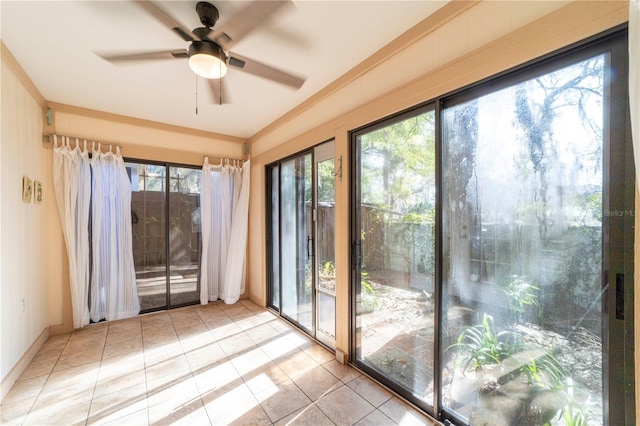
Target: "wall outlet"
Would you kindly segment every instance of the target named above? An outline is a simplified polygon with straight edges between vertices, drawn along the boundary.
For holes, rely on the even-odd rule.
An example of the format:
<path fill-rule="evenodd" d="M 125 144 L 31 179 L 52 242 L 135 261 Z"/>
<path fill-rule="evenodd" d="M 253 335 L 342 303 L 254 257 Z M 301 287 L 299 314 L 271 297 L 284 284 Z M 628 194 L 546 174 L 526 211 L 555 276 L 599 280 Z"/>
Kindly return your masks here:
<path fill-rule="evenodd" d="M 25 310 L 25 299 L 24 296 L 21 300 L 22 304 L 22 311 L 24 314 Z"/>

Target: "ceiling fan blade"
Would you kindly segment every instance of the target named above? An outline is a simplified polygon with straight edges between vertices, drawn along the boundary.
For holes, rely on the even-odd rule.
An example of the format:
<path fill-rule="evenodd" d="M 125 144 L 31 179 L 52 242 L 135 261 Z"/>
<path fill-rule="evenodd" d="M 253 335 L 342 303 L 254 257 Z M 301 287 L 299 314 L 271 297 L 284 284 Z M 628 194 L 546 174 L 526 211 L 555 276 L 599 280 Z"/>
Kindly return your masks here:
<path fill-rule="evenodd" d="M 186 49 L 181 50 L 161 51 L 156 51 L 125 54 L 106 54 L 96 53 L 97 55 L 106 60 L 113 63 L 124 62 L 129 62 L 149 60 L 154 60 L 177 59 L 188 58 L 188 53 Z"/>
<path fill-rule="evenodd" d="M 245 72 L 289 86 L 298 89 L 304 84 L 305 78 L 297 76 L 262 63 L 230 52 L 228 64 L 230 66 Z"/>
<path fill-rule="evenodd" d="M 258 27 L 264 24 L 277 13 L 289 8 L 294 8 L 293 4 L 290 0 L 274 1 L 266 1 L 256 0 L 232 17 L 222 25 L 217 28 L 213 34 L 209 38 L 214 41 L 227 50 L 232 47 L 245 36 Z"/>
<path fill-rule="evenodd" d="M 220 105 L 232 103 L 229 93 L 228 86 L 226 83 L 224 78 L 219 79 L 208 79 L 209 87 L 211 92 L 212 98 L 212 103 Z"/>
<path fill-rule="evenodd" d="M 154 3 L 155 2 L 145 0 L 135 2 L 147 11 L 151 15 L 159 21 L 165 26 L 173 31 L 186 41 L 195 41 L 196 39 L 192 36 L 190 31 L 181 26 L 179 22 L 169 15 Z"/>

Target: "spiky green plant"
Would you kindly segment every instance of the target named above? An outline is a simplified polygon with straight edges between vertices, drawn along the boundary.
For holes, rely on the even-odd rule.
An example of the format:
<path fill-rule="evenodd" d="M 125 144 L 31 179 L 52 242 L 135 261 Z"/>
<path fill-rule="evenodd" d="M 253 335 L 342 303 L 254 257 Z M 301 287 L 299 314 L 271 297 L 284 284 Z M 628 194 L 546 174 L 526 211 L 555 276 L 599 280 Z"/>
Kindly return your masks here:
<path fill-rule="evenodd" d="M 557 389 L 562 386 L 562 383 L 565 377 L 565 373 L 559 362 L 550 351 L 548 352 L 540 358 L 533 359 L 528 363 L 524 365 L 519 369 L 519 373 L 525 376 L 529 384 L 541 389 Z"/>
<path fill-rule="evenodd" d="M 447 349 L 456 348 L 457 352 L 454 361 L 454 367 L 461 366 L 463 370 L 476 370 L 484 366 L 498 364 L 518 351 L 522 346 L 517 336 L 513 333 L 509 331 L 496 332 L 493 317 L 484 313 L 482 323 L 467 328 L 460 334 L 456 342 Z"/>
<path fill-rule="evenodd" d="M 513 275 L 507 284 L 503 288 L 505 292 L 509 297 L 509 303 L 512 314 L 516 321 L 521 322 L 527 307 L 534 307 L 539 321 L 542 311 L 539 299 L 540 292 L 539 288 L 529 283 L 525 276 Z"/>
<path fill-rule="evenodd" d="M 588 426 L 588 422 L 589 418 L 588 413 L 588 400 L 586 404 L 581 404 L 574 398 L 573 389 L 573 379 L 567 378 L 566 395 L 569 402 L 560 412 L 560 416 L 564 421 L 566 426 Z"/>
<path fill-rule="evenodd" d="M 377 307 L 379 303 L 373 287 L 366 279 L 368 273 L 362 270 L 361 274 L 362 280 L 361 278 L 362 305 L 364 312 L 371 312 Z"/>

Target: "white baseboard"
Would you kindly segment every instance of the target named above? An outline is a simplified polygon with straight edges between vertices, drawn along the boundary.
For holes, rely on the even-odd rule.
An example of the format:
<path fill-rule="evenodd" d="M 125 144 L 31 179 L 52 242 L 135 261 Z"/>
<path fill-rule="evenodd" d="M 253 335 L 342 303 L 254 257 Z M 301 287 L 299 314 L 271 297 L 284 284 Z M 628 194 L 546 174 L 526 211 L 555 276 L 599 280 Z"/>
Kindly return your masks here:
<path fill-rule="evenodd" d="M 49 327 L 46 327 L 20 359 L 7 375 L 0 383 L 0 401 L 4 398 L 16 381 L 26 368 L 49 337 Z"/>

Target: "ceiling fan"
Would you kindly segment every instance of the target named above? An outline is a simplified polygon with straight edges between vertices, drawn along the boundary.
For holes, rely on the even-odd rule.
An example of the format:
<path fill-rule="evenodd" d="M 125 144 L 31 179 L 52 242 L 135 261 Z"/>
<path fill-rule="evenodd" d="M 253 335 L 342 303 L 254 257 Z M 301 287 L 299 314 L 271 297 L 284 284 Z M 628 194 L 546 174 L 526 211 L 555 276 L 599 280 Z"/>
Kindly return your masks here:
<path fill-rule="evenodd" d="M 169 59 L 188 59 L 190 68 L 198 75 L 208 80 L 216 103 L 228 103 L 229 95 L 223 79 L 230 67 L 254 75 L 297 89 L 305 82 L 304 78 L 229 51 L 241 39 L 284 8 L 294 6 L 290 0 L 278 1 L 267 1 L 255 0 L 234 16 L 218 29 L 213 28 L 219 17 L 218 8 L 207 2 L 201 1 L 196 4 L 195 10 L 203 26 L 189 31 L 152 1 L 135 1 L 140 6 L 161 23 L 174 32 L 185 41 L 190 43 L 188 49 L 146 52 L 122 55 L 97 54 L 102 58 L 113 63 L 131 61 Z"/>

